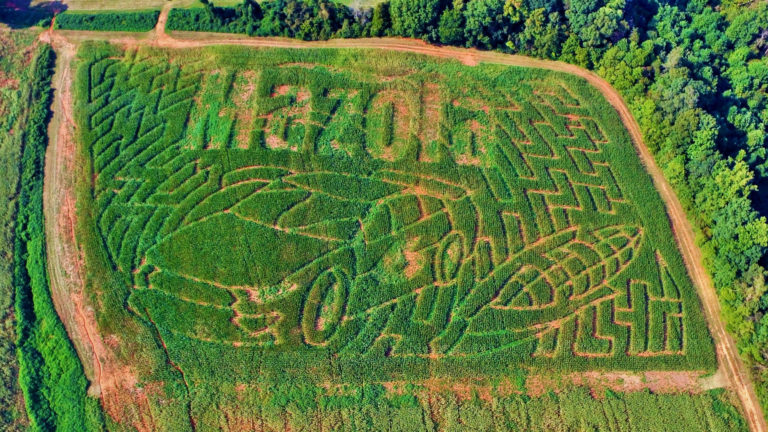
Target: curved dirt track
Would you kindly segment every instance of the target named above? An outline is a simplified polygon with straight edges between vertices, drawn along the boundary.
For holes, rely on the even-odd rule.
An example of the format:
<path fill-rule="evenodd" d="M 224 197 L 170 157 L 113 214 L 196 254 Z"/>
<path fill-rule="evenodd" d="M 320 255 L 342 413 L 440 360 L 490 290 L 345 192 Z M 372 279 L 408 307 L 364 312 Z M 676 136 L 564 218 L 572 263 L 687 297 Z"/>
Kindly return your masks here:
<path fill-rule="evenodd" d="M 83 290 L 85 277 L 82 252 L 76 238 L 76 217 L 75 190 L 76 157 L 75 133 L 76 125 L 73 116 L 72 82 L 74 73 L 72 63 L 76 53 L 76 46 L 62 38 L 53 38 L 50 33 L 43 33 L 41 40 L 53 43 L 57 54 L 57 66 L 52 85 L 55 93 L 52 106 L 53 116 L 49 126 L 49 144 L 46 156 L 43 201 L 45 216 L 47 261 L 50 286 L 53 302 L 80 357 L 86 374 L 92 383 L 88 391 L 91 396 L 100 396 L 105 410 L 109 413 L 116 413 L 121 405 L 120 390 L 129 389 L 135 381 L 125 370 L 119 368 L 98 329 L 93 308 L 89 305 Z"/>
<path fill-rule="evenodd" d="M 417 40 L 393 38 L 341 39 L 318 42 L 308 42 L 277 38 L 249 38 L 223 34 L 175 32 L 170 36 L 163 30 L 171 3 L 163 8 L 156 30 L 147 34 L 133 35 L 124 33 L 61 31 L 48 31 L 44 37 L 51 40 L 58 52 L 69 44 L 89 40 L 103 40 L 130 46 L 145 44 L 165 48 L 195 48 L 218 45 L 237 45 L 255 47 L 288 48 L 349 48 L 390 50 L 408 52 L 458 60 L 465 64 L 492 63 L 511 66 L 540 68 L 572 74 L 583 78 L 599 90 L 606 99 L 616 110 L 628 131 L 642 161 L 666 205 L 668 214 L 688 271 L 698 291 L 715 342 L 720 371 L 740 399 L 750 430 L 754 432 L 768 432 L 768 428 L 751 381 L 740 358 L 733 339 L 727 333 L 720 317 L 720 305 L 712 282 L 702 263 L 702 253 L 695 243 L 695 235 L 679 201 L 658 167 L 643 141 L 639 126 L 621 97 L 607 82 L 596 74 L 576 66 L 560 62 L 536 59 L 529 57 L 449 47 L 436 47 Z M 49 265 L 53 274 L 57 268 L 71 268 L 71 262 L 78 257 L 64 256 L 59 248 L 58 253 L 49 246 Z M 67 328 L 71 334 L 84 337 L 92 342 L 93 328 L 84 321 L 91 321 L 80 318 Z M 95 335 L 97 345 L 85 350 L 94 357 L 96 368 L 96 382 L 100 383 L 102 379 L 109 381 L 100 371 L 99 355 L 93 351 L 101 344 L 100 336 Z M 51 173 L 47 163 L 45 185 L 48 191 L 58 190 L 59 176 Z M 48 241 L 57 245 L 57 238 L 64 233 L 52 222 L 47 224 Z M 47 221 L 56 221 L 60 212 L 47 205 L 46 215 Z M 72 146 L 53 145 L 49 152 L 74 151 Z M 65 296 L 57 302 L 57 309 L 68 297 L 58 289 L 54 290 L 54 296 Z M 48 161 L 57 160 L 60 156 L 48 154 Z M 66 113 L 66 107 L 53 106 L 56 113 L 61 108 Z M 81 315 L 83 304 L 75 306 Z M 63 67 L 69 68 L 69 57 Z M 107 391 L 104 385 L 101 392 Z"/>

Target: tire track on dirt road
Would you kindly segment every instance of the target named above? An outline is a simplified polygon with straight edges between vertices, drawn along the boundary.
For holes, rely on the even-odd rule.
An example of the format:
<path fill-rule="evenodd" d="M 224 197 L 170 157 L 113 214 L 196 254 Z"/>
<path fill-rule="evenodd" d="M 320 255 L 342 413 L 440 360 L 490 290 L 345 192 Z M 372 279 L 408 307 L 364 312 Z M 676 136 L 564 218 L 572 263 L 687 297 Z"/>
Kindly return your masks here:
<path fill-rule="evenodd" d="M 118 364 L 99 331 L 93 308 L 89 305 L 84 293 L 85 279 L 84 258 L 76 237 L 76 222 L 75 183 L 78 170 L 75 163 L 77 149 L 75 143 L 76 124 L 73 118 L 72 88 L 74 75 L 73 62 L 76 55 L 76 46 L 49 29 L 40 36 L 41 41 L 51 43 L 57 54 L 55 75 L 53 80 L 54 98 L 51 108 L 53 115 L 48 128 L 49 143 L 46 154 L 43 200 L 47 260 L 50 289 L 54 305 L 75 347 L 90 383 L 87 394 L 100 398 L 106 412 L 114 416 L 125 407 L 125 401 L 121 400 L 121 392 L 129 391 L 135 387 L 136 380 L 130 369 Z M 150 430 L 152 428 L 134 424 L 138 430 Z"/>
<path fill-rule="evenodd" d="M 432 46 L 422 41 L 396 38 L 344 39 L 309 42 L 280 38 L 250 38 L 245 36 L 215 33 L 181 32 L 165 33 L 164 28 L 171 5 L 167 4 L 162 10 L 155 30 L 141 35 L 130 35 L 105 32 L 55 31 L 56 37 L 72 44 L 88 40 L 101 40 L 127 46 L 150 45 L 163 48 L 179 49 L 221 45 L 235 45 L 259 48 L 349 48 L 399 51 L 457 60 L 465 64 L 492 63 L 510 66 L 539 68 L 572 74 L 583 78 L 597 89 L 615 109 L 628 132 L 642 162 L 665 203 L 675 236 L 690 276 L 696 287 L 715 343 L 719 366 L 740 399 L 750 430 L 754 432 L 768 432 L 768 428 L 751 381 L 740 358 L 734 341 L 726 331 L 720 315 L 720 305 L 712 282 L 703 265 L 701 252 L 695 243 L 695 234 L 676 195 L 656 164 L 654 159 L 644 142 L 640 128 L 618 92 L 606 81 L 595 73 L 567 63 L 470 49 Z M 46 168 L 46 186 L 51 187 L 49 183 L 57 180 L 50 177 Z M 49 230 L 48 237 L 57 235 L 56 230 Z M 56 151 L 60 146 L 54 146 L 51 151 Z"/>

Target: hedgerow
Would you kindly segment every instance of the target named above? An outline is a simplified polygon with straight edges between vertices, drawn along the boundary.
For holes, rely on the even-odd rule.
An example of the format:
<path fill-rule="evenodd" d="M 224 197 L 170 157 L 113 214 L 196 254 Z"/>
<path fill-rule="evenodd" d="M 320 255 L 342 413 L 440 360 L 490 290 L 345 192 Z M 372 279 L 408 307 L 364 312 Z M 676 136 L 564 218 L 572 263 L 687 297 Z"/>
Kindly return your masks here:
<path fill-rule="evenodd" d="M 29 76 L 29 68 L 31 60 L 25 53 L 34 43 L 36 35 L 32 32 L 15 32 L 8 30 L 0 30 L 0 37 L 5 45 L 0 61 L 0 70 L 5 70 L 9 81 L 18 80 L 19 85 L 10 84 L 0 87 L 0 110 L 3 114 L 0 118 L 0 170 L 3 174 L 3 180 L 0 184 L 0 258 L 0 300 L 0 423 L 9 431 L 22 431 L 27 423 L 23 405 L 23 399 L 18 383 L 18 366 L 15 347 L 16 340 L 14 308 L 13 261 L 14 238 L 19 172 L 23 134 L 19 133 L 24 127 L 28 113 L 27 101 L 30 95 Z"/>
<path fill-rule="evenodd" d="M 154 10 L 152 11 L 110 11 L 88 12 L 67 11 L 56 15 L 55 22 L 56 29 L 71 30 L 110 31 L 145 32 L 152 30 L 157 23 L 160 11 Z"/>
<path fill-rule="evenodd" d="M 258 3 L 253 0 L 248 0 L 234 7 L 216 7 L 213 2 L 201 0 L 202 7 L 185 9 L 175 8 L 170 11 L 166 26 L 166 30 L 199 31 L 237 33 L 261 36 L 277 36 L 292 37 L 307 40 L 322 40 L 334 37 L 358 37 L 369 31 L 366 25 L 370 12 L 355 13 L 346 6 L 330 0 L 269 1 Z"/>

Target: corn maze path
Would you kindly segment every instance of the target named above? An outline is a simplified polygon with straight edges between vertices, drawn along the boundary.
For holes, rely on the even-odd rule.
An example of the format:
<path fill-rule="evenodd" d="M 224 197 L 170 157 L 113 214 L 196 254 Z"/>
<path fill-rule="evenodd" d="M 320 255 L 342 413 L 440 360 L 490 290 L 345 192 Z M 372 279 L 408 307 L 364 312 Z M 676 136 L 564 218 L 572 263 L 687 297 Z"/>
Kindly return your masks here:
<path fill-rule="evenodd" d="M 309 62 L 205 73 L 193 65 L 145 59 L 139 51 L 128 51 L 123 61 L 111 57 L 95 60 L 88 67 L 87 134 L 94 171 L 94 199 L 100 209 L 96 222 L 115 268 L 134 285 L 129 305 L 161 327 L 199 339 L 247 345 L 300 344 L 324 346 L 339 354 L 436 357 L 535 348 L 533 356 L 685 356 L 684 345 L 692 343 L 684 321 L 684 304 L 679 280 L 649 237 L 618 183 L 605 147 L 612 144 L 579 95 L 563 83 L 524 80 L 515 90 L 513 76 L 504 76 L 493 94 L 483 94 L 483 106 L 459 93 L 444 100 L 450 88 L 419 81 L 446 77 L 401 76 L 384 85 L 352 78 L 359 75 Z M 292 340 L 295 322 L 301 323 L 301 341 Z M 408 122 L 418 112 L 422 120 Z"/>
<path fill-rule="evenodd" d="M 531 338 L 538 341 L 534 355 L 547 357 L 564 350 L 575 356 L 598 357 L 615 353 L 615 342 L 598 317 L 612 315 L 613 331 L 633 332 L 631 319 L 615 318 L 631 315 L 633 294 L 641 300 L 645 282 L 627 279 L 623 294 L 611 283 L 634 258 L 643 239 L 643 226 L 619 223 L 588 231 L 571 223 L 567 215 L 588 208 L 599 213 L 614 214 L 627 205 L 604 160 L 600 160 L 601 133 L 599 125 L 590 125 L 590 116 L 556 112 L 558 107 L 576 108 L 565 87 L 555 87 L 531 101 L 542 118 L 533 122 L 575 142 L 573 134 L 581 138 L 577 146 L 544 140 L 549 149 L 537 149 L 524 129 L 515 149 L 506 147 L 483 159 L 470 144 L 468 153 L 453 155 L 460 177 L 438 175 L 413 166 L 442 157 L 432 153 L 400 166 L 390 161 L 373 174 L 297 169 L 290 159 L 221 169 L 209 160 L 185 160 L 189 176 L 164 189 L 159 185 L 141 199 L 161 202 L 144 221 L 174 214 L 161 203 L 184 185 L 217 183 L 219 188 L 192 204 L 187 201 L 183 218 L 177 209 L 177 229 L 167 236 L 179 235 L 184 225 L 218 218 L 239 219 L 273 231 L 279 241 L 290 243 L 295 235 L 318 242 L 318 256 L 282 275 L 270 291 L 202 279 L 176 268 L 166 274 L 219 288 L 232 297 L 220 306 L 236 315 L 231 321 L 240 331 L 231 343 L 235 345 L 279 342 L 279 332 L 270 328 L 281 320 L 278 314 L 258 309 L 294 291 L 301 281 L 310 288 L 301 320 L 302 342 L 327 346 L 349 322 L 364 321 L 377 335 L 373 342 L 337 348 L 370 352 L 376 344 L 383 355 L 474 355 L 477 351 L 471 337 L 482 341 L 478 346 L 510 347 L 510 341 Z M 403 243 L 402 255 L 430 271 L 416 283 L 406 283 L 411 291 L 352 309 L 342 301 L 357 269 L 331 264 L 345 253 L 367 253 L 368 239 L 359 206 L 401 211 L 413 207 L 410 221 L 389 215 L 390 241 Z M 273 193 L 282 196 L 293 193 L 304 197 L 297 202 L 345 201 L 358 210 L 333 219 L 319 230 L 311 225 L 279 224 L 287 209 L 261 220 L 234 204 L 194 220 L 190 215 L 204 200 L 233 187 L 245 200 Z M 712 311 L 712 300 L 703 298 L 725 366 L 747 410 L 751 430 L 765 430 L 762 415 L 722 326 Z M 643 356 L 681 354 L 681 349 L 668 334 L 669 328 L 682 329 L 676 323 L 681 314 L 671 280 L 660 277 L 660 290 L 645 297 L 663 306 L 655 308 L 666 328 L 661 329 L 663 343 L 649 349 L 647 341 L 624 353 Z M 407 41 L 337 41 L 328 45 L 395 49 L 462 58 L 463 62 L 493 61 L 511 56 L 438 49 Z M 116 262 L 123 260 L 138 289 L 151 286 L 151 276 L 165 273 L 139 253 L 112 240 L 111 252 Z M 664 199 L 677 214 L 672 217 L 677 237 L 692 237 L 676 201 L 639 139 L 634 121 L 627 124 Z M 343 183 L 374 182 L 386 190 L 371 203 L 327 189 L 319 176 L 341 176 Z M 420 341 L 403 341 L 403 335 L 376 321 L 398 310 L 411 309 L 412 327 L 433 329 Z M 151 42 L 161 46 L 185 47 L 230 43 L 264 46 L 303 46 L 296 42 L 226 39 L 180 42 L 162 32 Z M 435 304 L 449 296 L 454 301 L 448 319 L 439 319 L 443 332 L 456 322 L 463 333 L 458 343 L 441 341 L 436 325 Z M 261 113 L 266 119 L 260 144 L 266 149 L 299 152 L 313 150 L 272 138 L 269 113 Z M 701 270 L 691 239 L 682 242 L 683 254 L 699 286 L 707 276 Z M 477 286 L 486 281 L 487 295 L 460 294 L 459 277 L 470 271 Z M 116 201 L 116 209 L 135 198 L 140 186 L 130 195 L 104 184 L 102 195 Z M 499 125 L 512 120 L 517 107 L 503 106 L 491 121 Z M 513 181 L 494 171 L 489 161 L 514 167 L 519 177 Z M 362 149 L 375 159 L 390 160 L 391 145 Z M 324 123 L 306 113 L 286 113 L 287 119 L 305 114 L 304 132 Z M 427 242 L 412 233 L 427 224 L 439 234 Z M 303 97 L 299 89 L 273 86 L 271 90 L 288 91 L 294 102 Z M 459 226 L 472 217 L 450 219 L 468 211 L 478 220 L 475 227 Z M 570 158 L 572 171 L 556 164 L 554 155 Z M 222 146 L 209 141 L 201 152 L 221 152 Z M 557 336 L 570 332 L 576 340 L 563 345 Z M 123 232 L 140 230 L 127 222 L 119 225 Z M 665 261 L 654 253 L 660 274 L 664 273 Z M 551 63 L 524 59 L 533 66 L 552 67 Z M 161 117 L 165 114 L 158 103 L 150 116 Z M 507 236 L 491 235 L 495 223 Z M 519 214 L 521 201 L 528 202 L 527 214 Z M 631 119 L 620 100 L 622 120 Z M 356 217 L 359 231 L 345 224 Z M 505 320 L 525 322 L 523 326 L 502 324 Z M 71 33 L 71 39 L 99 38 Z M 256 304 L 238 311 L 238 302 Z M 316 106 L 318 96 L 310 93 L 309 103 Z M 275 281 L 270 274 L 253 282 Z M 192 300 L 195 305 L 211 306 L 211 302 Z M 470 210 L 458 208 L 456 202 L 466 202 Z M 511 193 L 515 181 L 526 183 Z M 512 226 L 518 227 L 519 238 L 514 238 Z M 111 179 L 124 182 L 126 178 L 116 175 Z M 503 329 L 490 329 L 488 325 L 501 325 Z M 567 65 L 553 69 L 577 69 Z M 108 243 L 112 231 L 104 231 Z M 137 43 L 124 37 L 119 42 Z M 420 279 L 417 270 L 410 279 Z M 483 331 L 470 331 L 473 325 Z"/>

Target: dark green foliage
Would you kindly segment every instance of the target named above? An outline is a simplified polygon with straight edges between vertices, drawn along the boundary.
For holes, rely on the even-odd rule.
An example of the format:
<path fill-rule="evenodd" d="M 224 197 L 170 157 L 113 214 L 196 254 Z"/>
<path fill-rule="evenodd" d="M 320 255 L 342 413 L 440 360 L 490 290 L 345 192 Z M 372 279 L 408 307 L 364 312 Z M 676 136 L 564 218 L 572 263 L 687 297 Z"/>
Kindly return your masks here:
<path fill-rule="evenodd" d="M 59 318 L 52 302 L 48 281 L 45 247 L 45 230 L 43 218 L 43 170 L 52 92 L 50 87 L 55 55 L 50 46 L 42 44 L 38 49 L 31 71 L 30 113 L 24 131 L 24 145 L 22 153 L 14 254 L 14 272 L 13 283 L 16 289 L 15 308 L 17 327 L 17 354 L 20 367 L 19 382 L 24 395 L 27 412 L 33 430 L 53 430 L 78 431 L 91 430 L 99 427 L 100 412 L 97 401 L 86 396 L 87 381 L 77 355 Z"/>
<path fill-rule="evenodd" d="M 259 4 L 252 0 L 247 0 L 234 8 L 216 7 L 212 2 L 204 1 L 204 8 L 181 9 L 174 8 L 170 12 L 166 26 L 167 30 L 203 31 L 237 33 L 260 36 L 280 36 L 297 38 L 307 40 L 323 40 L 335 37 L 358 37 L 363 35 L 370 16 L 370 11 L 355 13 L 347 7 L 329 0 L 272 0 Z M 379 7 L 376 35 L 382 34 L 388 26 L 385 13 Z"/>
<path fill-rule="evenodd" d="M 456 45 L 461 44 L 464 39 L 464 17 L 460 10 L 449 8 L 443 12 L 440 18 L 438 31 L 439 37 L 439 41 L 444 44 L 451 45 Z"/>
<path fill-rule="evenodd" d="M 7 85 L 0 88 L 0 110 L 3 114 L 0 118 L 0 172 L 3 172 L 3 180 L 0 184 L 0 365 L 0 422 L 7 431 L 23 430 L 26 420 L 18 381 L 18 364 L 16 356 L 16 348 L 15 317 L 13 312 L 14 286 L 12 282 L 14 262 L 13 256 L 20 162 L 23 139 L 22 129 L 29 114 L 28 105 L 31 89 L 31 79 L 29 73 L 30 59 L 25 57 L 25 51 L 30 48 L 36 38 L 34 32 L 0 30 L 4 46 L 0 50 L 0 69 L 9 80 L 18 79 L 19 86 Z"/>
<path fill-rule="evenodd" d="M 394 34 L 408 37 L 425 38 L 432 41 L 437 41 L 439 37 L 438 32 L 438 22 L 443 11 L 449 2 L 445 0 L 393 0 L 389 2 L 390 4 L 390 13 L 392 21 L 392 29 Z"/>
<path fill-rule="evenodd" d="M 464 41 L 467 46 L 474 46 L 482 48 L 492 48 L 500 46 L 506 41 L 512 24 L 511 20 L 504 13 L 505 0 L 472 0 L 467 3 L 464 13 L 465 22 L 464 33 Z"/>
<path fill-rule="evenodd" d="M 203 9 L 171 9 L 168 20 L 166 30 L 186 30 L 220 32 L 255 34 L 263 14 L 261 7 L 254 1 L 247 0 L 234 8 L 216 7 L 211 1 L 201 0 Z"/>
<path fill-rule="evenodd" d="M 570 0 L 566 9 L 566 15 L 571 26 L 571 30 L 579 39 L 584 46 L 591 48 L 601 48 L 610 43 L 611 39 L 615 40 L 624 36 L 628 30 L 628 24 L 624 19 L 626 4 L 625 0 Z"/>
<path fill-rule="evenodd" d="M 37 7 L 25 9 L 15 8 L 13 3 L 5 3 L 0 6 L 0 23 L 5 24 L 12 29 L 26 28 L 35 26 L 44 27 L 48 27 L 54 15 L 55 8 L 62 6 L 54 4 L 52 8 L 44 7 Z"/>
<path fill-rule="evenodd" d="M 388 35 L 391 28 L 390 6 L 388 2 L 381 2 L 376 5 L 373 11 L 370 25 L 366 28 L 368 29 L 367 36 L 378 37 Z"/>
<path fill-rule="evenodd" d="M 114 12 L 65 12 L 57 15 L 55 19 L 55 25 L 56 29 L 71 30 L 112 31 L 145 32 L 149 31 L 154 28 L 158 21 L 159 11 L 116 11 Z"/>

